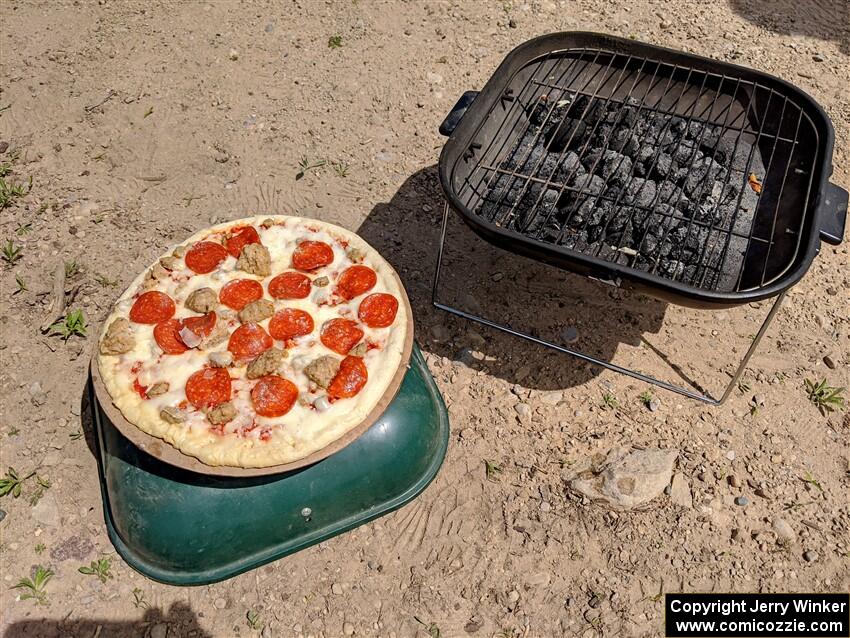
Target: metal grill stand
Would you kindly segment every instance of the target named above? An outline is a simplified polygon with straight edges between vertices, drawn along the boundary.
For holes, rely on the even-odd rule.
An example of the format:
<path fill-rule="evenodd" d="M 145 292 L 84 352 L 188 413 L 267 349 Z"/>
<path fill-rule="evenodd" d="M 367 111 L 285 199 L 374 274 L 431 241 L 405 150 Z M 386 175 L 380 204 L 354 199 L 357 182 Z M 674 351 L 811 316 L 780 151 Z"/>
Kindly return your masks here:
<path fill-rule="evenodd" d="M 606 361 L 580 351 L 536 337 L 493 320 L 485 318 L 439 302 L 439 289 L 443 255 L 450 210 L 449 204 L 445 203 L 435 272 L 432 288 L 432 303 L 437 308 L 455 315 L 527 340 L 579 359 L 657 386 L 672 392 L 716 406 L 723 404 L 732 391 L 777 312 L 786 292 L 777 295 L 764 320 L 732 377 L 719 399 L 706 392 L 694 391 L 644 374 L 635 370 Z"/>

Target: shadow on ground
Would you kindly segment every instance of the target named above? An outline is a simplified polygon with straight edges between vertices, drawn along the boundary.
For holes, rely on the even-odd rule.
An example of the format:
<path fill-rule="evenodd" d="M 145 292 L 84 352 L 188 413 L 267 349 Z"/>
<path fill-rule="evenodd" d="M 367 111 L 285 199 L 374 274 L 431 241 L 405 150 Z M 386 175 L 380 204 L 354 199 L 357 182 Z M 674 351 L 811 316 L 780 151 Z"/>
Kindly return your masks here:
<path fill-rule="evenodd" d="M 201 628 L 198 621 L 199 617 L 185 602 L 175 602 L 165 616 L 160 608 L 148 608 L 140 620 L 117 621 L 113 620 L 68 618 L 64 620 L 31 619 L 16 622 L 9 626 L 2 638 L 91 638 L 95 635 L 99 638 L 146 638 L 150 636 L 163 636 L 167 635 L 188 636 L 195 638 L 212 638 L 212 635 Z"/>
<path fill-rule="evenodd" d="M 738 14 L 755 25 L 783 35 L 801 35 L 838 43 L 842 52 L 850 54 L 850 2 L 846 0 L 729 0 L 731 8 Z"/>
<path fill-rule="evenodd" d="M 533 335 L 588 352 L 610 362 L 621 343 L 639 345 L 642 335 L 659 331 L 667 307 L 663 302 L 619 290 L 493 247 L 471 230 L 452 212 L 446 241 L 440 301 L 484 317 L 499 320 Z M 487 327 L 453 316 L 431 306 L 431 288 L 437 254 L 443 203 L 435 165 L 419 171 L 407 179 L 389 203 L 377 204 L 357 232 L 391 262 L 405 284 L 413 308 L 417 340 L 426 351 L 455 360 L 510 382 L 542 390 L 562 389 L 584 384 L 600 373 L 601 368 Z"/>

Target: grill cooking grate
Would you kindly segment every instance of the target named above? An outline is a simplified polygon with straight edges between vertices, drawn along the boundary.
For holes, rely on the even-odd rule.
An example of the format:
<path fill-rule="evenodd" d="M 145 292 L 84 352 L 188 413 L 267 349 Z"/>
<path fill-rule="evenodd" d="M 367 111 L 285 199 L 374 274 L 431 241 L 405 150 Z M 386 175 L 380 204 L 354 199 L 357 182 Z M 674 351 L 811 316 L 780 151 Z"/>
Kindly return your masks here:
<path fill-rule="evenodd" d="M 487 221 L 530 237 L 702 289 L 731 292 L 759 288 L 777 279 L 790 268 L 801 248 L 801 228 L 812 185 L 812 166 L 820 144 L 815 127 L 803 109 L 789 97 L 759 83 L 691 67 L 594 48 L 553 51 L 519 68 L 480 124 L 489 134 L 475 137 L 468 152 L 456 160 L 467 164 L 458 192 L 461 202 Z"/>

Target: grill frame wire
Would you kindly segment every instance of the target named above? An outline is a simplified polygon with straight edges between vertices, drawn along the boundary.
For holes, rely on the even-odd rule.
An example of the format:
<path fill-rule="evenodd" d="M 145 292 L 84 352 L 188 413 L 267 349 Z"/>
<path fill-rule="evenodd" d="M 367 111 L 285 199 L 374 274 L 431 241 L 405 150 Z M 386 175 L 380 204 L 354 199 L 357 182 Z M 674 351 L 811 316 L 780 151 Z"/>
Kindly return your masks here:
<path fill-rule="evenodd" d="M 710 405 L 720 405 L 728 398 L 780 307 L 787 290 L 803 276 L 819 249 L 821 240 L 836 244 L 842 240 L 848 193 L 826 181 L 833 170 L 830 163 L 834 134 L 829 118 L 809 96 L 782 80 L 753 70 L 611 36 L 583 32 L 551 34 L 527 42 L 510 53 L 481 92 L 466 92 L 439 129 L 449 139 L 440 155 L 439 176 L 446 198 L 432 289 L 432 303 L 437 308 Z M 594 65 L 605 52 L 609 69 L 618 55 L 630 60 L 642 53 L 641 69 L 648 61 L 656 66 L 639 107 L 663 118 L 664 128 L 656 136 L 662 138 L 673 117 L 685 116 L 660 109 L 677 72 L 686 74 L 677 103 L 694 88 L 689 79 L 697 71 L 703 78 L 686 121 L 701 124 L 700 141 L 708 125 L 720 128 L 720 136 L 735 132 L 731 155 L 723 171 L 723 193 L 735 172 L 740 173 L 742 180 L 731 219 L 716 222 L 713 210 L 697 264 L 702 264 L 713 233 L 725 224 L 729 225 L 719 264 L 722 268 L 733 237 L 747 241 L 733 293 L 701 288 L 710 269 L 696 270 L 701 280 L 696 288 L 579 253 L 568 255 L 547 253 L 545 243 L 505 227 L 490 227 L 476 219 L 468 204 L 475 197 L 485 198 L 500 175 L 523 179 L 522 194 L 515 200 L 517 205 L 532 182 L 543 185 L 532 209 L 536 210 L 547 187 L 558 187 L 558 198 L 570 189 L 571 176 L 552 182 L 578 128 L 574 127 L 546 180 L 537 178 L 541 157 L 529 175 L 520 173 L 559 101 L 552 98 L 527 154 L 511 171 L 500 167 L 524 135 L 481 134 L 498 108 L 502 126 L 531 126 L 531 116 L 524 118 L 539 87 L 589 96 L 582 118 L 610 78 L 605 78 L 589 95 L 564 86 L 539 79 L 539 71 L 561 53 L 582 52 L 562 72 L 561 78 L 590 50 Z M 691 307 L 724 308 L 773 297 L 771 306 L 719 399 L 682 375 L 693 389 L 672 384 L 560 344 L 537 337 L 502 323 L 441 302 L 439 293 L 449 216 L 452 209 L 483 239 L 506 250 L 617 286 L 625 285 L 661 299 Z M 753 155 L 765 139 L 773 142 L 762 182 L 767 184 L 778 145 L 787 145 L 784 168 L 769 228 L 769 239 L 758 236 L 756 208 L 746 233 L 735 228 Z M 767 268 L 780 216 L 779 209 L 792 166 L 798 189 L 800 154 L 800 127 L 805 117 L 815 136 L 815 149 L 808 149 L 809 170 L 805 172 L 805 196 L 798 203 L 803 209 L 794 238 L 794 258 L 768 280 Z M 745 288 L 742 280 L 751 248 L 766 245 L 768 250 L 757 285 Z M 671 67 L 666 87 L 653 105 L 647 105 L 645 97 L 653 93 L 655 77 L 663 66 Z M 714 98 L 697 116 L 693 115 L 709 77 L 717 79 Z M 466 173 L 467 191 L 462 194 L 453 179 L 457 168 L 474 160 L 476 166 Z M 798 113 L 792 137 L 785 135 L 788 102 Z M 739 144 L 745 136 L 749 144 L 744 168 L 735 168 Z M 513 86 L 513 77 L 533 60 L 539 64 L 518 86 Z M 766 118 L 775 95 L 783 100 L 779 120 Z M 727 98 L 721 126 L 712 115 L 722 96 Z M 702 223 L 691 215 L 686 233 Z M 741 86 L 747 99 L 743 108 L 737 98 Z M 731 94 L 720 91 L 726 82 L 735 84 Z M 654 216 L 658 192 L 646 214 Z M 740 112 L 728 122 L 734 104 L 739 104 Z M 589 195 L 580 188 L 575 198 L 576 202 Z M 567 225 L 564 220 L 557 240 L 561 242 Z M 466 122 L 462 122 L 467 109 L 476 114 Z M 471 176 L 483 172 L 476 183 L 470 183 Z M 616 93 L 610 89 L 605 106 Z M 538 230 L 545 233 L 547 219 Z M 595 79 L 590 75 L 584 89 Z M 626 94 L 631 96 L 637 81 Z M 604 148 L 611 142 L 608 134 Z"/>

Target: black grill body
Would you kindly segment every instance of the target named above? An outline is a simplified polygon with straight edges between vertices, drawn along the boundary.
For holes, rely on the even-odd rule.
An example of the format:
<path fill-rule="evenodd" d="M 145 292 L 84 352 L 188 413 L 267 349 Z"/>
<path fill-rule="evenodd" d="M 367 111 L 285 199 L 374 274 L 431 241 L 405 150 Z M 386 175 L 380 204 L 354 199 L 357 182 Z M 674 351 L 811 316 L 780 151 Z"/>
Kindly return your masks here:
<path fill-rule="evenodd" d="M 694 307 L 727 307 L 775 296 L 801 280 L 824 241 L 839 244 L 843 236 L 848 193 L 829 182 L 834 136 L 832 124 L 822 108 L 801 90 L 773 76 L 739 66 L 606 35 L 574 32 L 545 35 L 520 45 L 507 56 L 480 93 L 466 93 L 440 127 L 449 138 L 440 156 L 439 175 L 448 203 L 477 234 L 499 247 L 572 271 L 635 288 L 659 298 Z"/>

